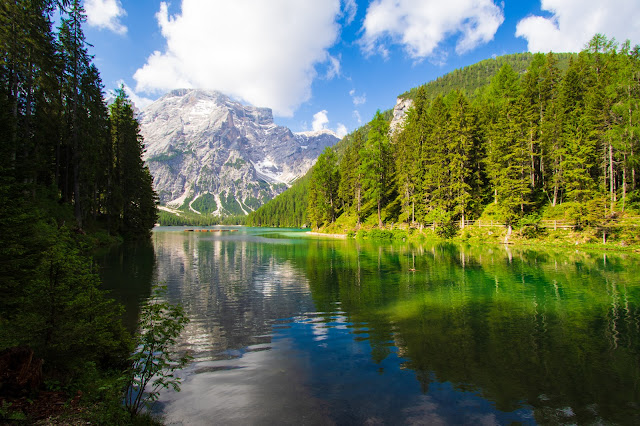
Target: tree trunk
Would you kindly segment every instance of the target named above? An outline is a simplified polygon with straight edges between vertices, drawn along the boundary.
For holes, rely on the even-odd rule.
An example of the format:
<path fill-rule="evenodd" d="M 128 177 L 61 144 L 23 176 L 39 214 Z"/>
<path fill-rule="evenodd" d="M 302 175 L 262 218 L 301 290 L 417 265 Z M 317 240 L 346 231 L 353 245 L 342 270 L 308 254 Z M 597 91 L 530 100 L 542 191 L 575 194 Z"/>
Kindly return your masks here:
<path fill-rule="evenodd" d="M 613 150 L 612 145 L 613 144 L 609 143 L 609 175 L 610 197 L 610 211 L 613 212 L 614 210 L 614 204 L 616 200 L 614 188 L 613 162 Z"/>

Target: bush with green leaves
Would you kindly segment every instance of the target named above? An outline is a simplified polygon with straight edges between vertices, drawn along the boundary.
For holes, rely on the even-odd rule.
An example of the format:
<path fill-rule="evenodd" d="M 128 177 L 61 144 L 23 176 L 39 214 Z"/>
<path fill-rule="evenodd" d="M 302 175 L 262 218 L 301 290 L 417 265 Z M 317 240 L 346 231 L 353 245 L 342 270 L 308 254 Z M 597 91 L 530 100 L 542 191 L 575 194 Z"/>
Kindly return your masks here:
<path fill-rule="evenodd" d="M 189 321 L 182 306 L 169 303 L 166 299 L 166 286 L 157 286 L 153 289 L 152 296 L 142 306 L 140 314 L 139 329 L 136 340 L 138 344 L 137 350 L 131 356 L 131 367 L 129 371 L 125 397 L 125 405 L 132 416 L 138 415 L 145 406 L 150 409 L 153 404 L 158 398 L 161 390 L 170 388 L 176 391 L 180 390 L 180 379 L 173 372 L 184 367 L 192 357 L 187 354 L 179 355 L 174 350 L 178 337 Z"/>
<path fill-rule="evenodd" d="M 544 234 L 546 230 L 541 225 L 541 219 L 539 215 L 535 214 L 531 214 L 523 217 L 519 220 L 519 224 L 521 228 L 520 233 L 523 237 L 528 239 L 535 238 Z"/>

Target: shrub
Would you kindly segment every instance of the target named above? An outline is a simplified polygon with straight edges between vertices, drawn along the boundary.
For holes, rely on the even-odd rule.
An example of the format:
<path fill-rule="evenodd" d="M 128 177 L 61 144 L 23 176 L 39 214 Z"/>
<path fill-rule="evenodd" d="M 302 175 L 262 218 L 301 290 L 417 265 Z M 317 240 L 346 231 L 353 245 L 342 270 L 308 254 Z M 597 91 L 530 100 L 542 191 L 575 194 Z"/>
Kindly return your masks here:
<path fill-rule="evenodd" d="M 369 238 L 375 240 L 390 240 L 393 236 L 392 232 L 386 230 L 375 228 L 369 232 Z"/>
<path fill-rule="evenodd" d="M 520 231 L 521 236 L 528 239 L 535 238 L 545 233 L 545 229 L 540 226 L 541 220 L 540 216 L 536 214 L 533 214 L 522 217 L 519 221 L 519 224 L 521 228 Z"/>
<path fill-rule="evenodd" d="M 408 234 L 406 230 L 400 229 L 395 229 L 392 231 L 392 239 L 398 241 L 404 241 L 408 238 Z"/>
<path fill-rule="evenodd" d="M 459 227 L 457 223 L 453 222 L 448 222 L 436 227 L 435 232 L 439 237 L 447 239 L 453 238 L 457 234 Z"/>
<path fill-rule="evenodd" d="M 362 229 L 361 229 L 357 231 L 356 235 L 356 239 L 366 239 L 368 234 L 366 230 Z"/>
<path fill-rule="evenodd" d="M 164 299 L 166 292 L 166 287 L 158 286 L 153 289 L 152 297 L 142 306 L 140 316 L 140 330 L 137 336 L 138 348 L 131 357 L 132 365 L 129 372 L 125 398 L 125 405 L 132 416 L 138 415 L 144 406 L 152 406 L 159 396 L 159 390 L 171 387 L 174 391 L 179 391 L 180 378 L 174 376 L 174 371 L 183 367 L 192 358 L 188 355 L 179 356 L 171 351 L 177 338 L 189 321 L 185 316 L 182 306 L 171 304 Z"/>

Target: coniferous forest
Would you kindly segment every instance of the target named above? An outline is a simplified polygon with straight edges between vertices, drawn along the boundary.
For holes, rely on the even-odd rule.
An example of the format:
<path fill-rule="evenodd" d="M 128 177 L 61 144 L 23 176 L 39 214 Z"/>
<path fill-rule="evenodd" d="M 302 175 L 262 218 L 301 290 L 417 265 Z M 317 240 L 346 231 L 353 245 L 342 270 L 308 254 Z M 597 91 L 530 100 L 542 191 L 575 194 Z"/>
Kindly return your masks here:
<path fill-rule="evenodd" d="M 367 224 L 375 226 L 403 223 L 413 227 L 431 226 L 445 236 L 454 234 L 478 218 L 490 217 L 508 227 L 539 222 L 541 217 L 561 217 L 576 227 L 595 226 L 638 207 L 639 198 L 640 46 L 632 47 L 629 41 L 620 44 L 598 33 L 579 54 L 513 55 L 497 67 L 488 60 L 405 93 L 413 102 L 402 128 L 389 131 L 389 118 L 378 112 L 371 122 L 349 135 L 333 150 L 325 150 L 311 171 L 307 191 L 306 201 L 285 192 L 282 196 L 307 205 L 304 217 L 292 225 L 325 228 L 339 221 L 343 228 Z M 271 224 L 259 209 L 247 222 L 257 225 Z M 273 201 L 262 208 L 273 212 Z M 528 67 L 521 66 L 528 59 Z"/>
<path fill-rule="evenodd" d="M 56 382 L 56 388 L 89 390 L 78 383 L 95 383 L 96 388 L 105 384 L 99 380 L 110 371 L 122 370 L 132 349 L 131 337 L 121 324 L 121 308 L 102 292 L 92 255 L 98 245 L 124 239 L 147 239 L 156 220 L 156 199 L 149 170 L 142 161 L 143 143 L 131 103 L 121 88 L 112 104 L 107 106 L 102 82 L 83 35 L 84 11 L 78 0 L 21 0 L 0 2 L 0 283 L 0 348 L 4 362 L 26 352 L 33 372 L 19 378 L 33 389 Z M 2 396 L 23 396 L 25 383 L 13 383 L 10 378 L 3 376 Z M 104 392 L 120 392 L 116 387 L 105 386 L 97 398 L 106 398 Z M 59 13 L 60 25 L 54 28 L 53 19 Z M 9 374 L 9 365 L 2 364 L 2 374 Z M 10 404 L 3 400 L 3 417 Z"/>

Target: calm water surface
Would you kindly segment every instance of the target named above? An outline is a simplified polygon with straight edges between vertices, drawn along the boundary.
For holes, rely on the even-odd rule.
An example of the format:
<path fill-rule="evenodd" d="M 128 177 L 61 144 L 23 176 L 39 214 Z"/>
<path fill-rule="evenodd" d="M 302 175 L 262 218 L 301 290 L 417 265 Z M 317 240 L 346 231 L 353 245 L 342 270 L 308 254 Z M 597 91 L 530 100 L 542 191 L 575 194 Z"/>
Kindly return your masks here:
<path fill-rule="evenodd" d="M 168 424 L 486 424 L 640 424 L 640 267 L 637 256 L 507 249 L 502 247 L 420 246 L 364 243 L 307 237 L 303 232 L 270 229 L 236 228 L 237 232 L 201 233 L 183 232 L 183 228 L 156 228 L 151 247 L 121 248 L 104 257 L 103 280 L 127 306 L 129 326 L 135 327 L 137 305 L 148 296 L 150 282 L 166 282 L 170 301 L 183 303 L 191 321 L 180 338 L 180 349 L 190 351 L 195 358 L 180 374 L 183 380 L 181 393 L 165 392 L 156 407 Z"/>

